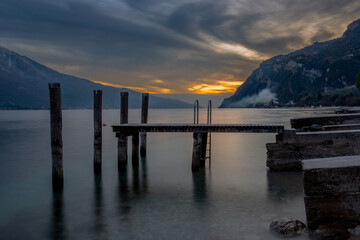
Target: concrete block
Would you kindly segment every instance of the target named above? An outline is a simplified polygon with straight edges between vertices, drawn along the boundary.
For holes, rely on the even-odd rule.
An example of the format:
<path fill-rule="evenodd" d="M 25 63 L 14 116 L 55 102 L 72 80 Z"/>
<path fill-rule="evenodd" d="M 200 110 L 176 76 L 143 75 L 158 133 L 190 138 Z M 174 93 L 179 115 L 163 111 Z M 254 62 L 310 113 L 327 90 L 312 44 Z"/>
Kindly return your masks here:
<path fill-rule="evenodd" d="M 360 224 L 360 193 L 336 195 L 304 196 L 307 219 L 307 224 L 309 229 L 313 230 L 317 229 L 319 225 L 326 224 L 335 224 L 345 226 L 349 228 L 353 228 Z"/>
<path fill-rule="evenodd" d="M 315 195 L 334 194 L 351 193 L 360 193 L 360 156 L 347 156 L 345 157 L 339 157 L 319 159 L 308 160 L 303 162 L 303 168 L 304 190 L 305 194 L 314 196 Z"/>

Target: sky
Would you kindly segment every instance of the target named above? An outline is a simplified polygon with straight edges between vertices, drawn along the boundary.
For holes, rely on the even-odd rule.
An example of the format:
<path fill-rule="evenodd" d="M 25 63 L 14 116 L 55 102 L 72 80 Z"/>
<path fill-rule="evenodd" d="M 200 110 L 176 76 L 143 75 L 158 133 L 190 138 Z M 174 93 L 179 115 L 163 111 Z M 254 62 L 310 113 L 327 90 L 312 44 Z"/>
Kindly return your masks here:
<path fill-rule="evenodd" d="M 350 23 L 360 17 L 360 0 L 194 0 L 60 0 L 56 1 L 44 0 L 0 0 L 0 45 L 37 61 L 60 72 L 117 87 L 126 87 L 134 90 L 159 94 L 214 94 L 224 96 L 231 95 L 259 65 L 263 61 L 276 55 L 288 53 L 317 41 L 324 41 L 340 37 Z"/>

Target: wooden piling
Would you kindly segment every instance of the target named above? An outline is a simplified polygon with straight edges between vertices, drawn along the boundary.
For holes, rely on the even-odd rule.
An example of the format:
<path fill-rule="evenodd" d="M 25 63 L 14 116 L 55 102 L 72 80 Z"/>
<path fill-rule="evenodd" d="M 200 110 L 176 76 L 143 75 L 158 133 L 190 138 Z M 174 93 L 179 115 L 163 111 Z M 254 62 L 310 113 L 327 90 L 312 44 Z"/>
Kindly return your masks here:
<path fill-rule="evenodd" d="M 193 134 L 193 147 L 192 164 L 192 171 L 199 171 L 200 167 L 201 152 L 202 140 L 201 133 L 195 132 Z"/>
<path fill-rule="evenodd" d="M 133 167 L 138 167 L 139 163 L 139 133 L 137 133 L 132 135 L 132 163 Z"/>
<path fill-rule="evenodd" d="M 118 138 L 118 167 L 119 171 L 126 169 L 127 163 L 128 154 L 127 153 L 127 137 L 129 137 L 125 134 L 121 134 Z M 128 92 L 122 92 L 120 93 L 121 97 L 121 101 L 120 106 L 121 106 L 120 115 L 120 124 L 127 124 L 128 122 L 128 96 L 129 96 Z"/>
<path fill-rule="evenodd" d="M 127 135 L 123 133 L 119 133 L 118 140 L 118 170 L 121 171 L 126 170 L 127 162 Z"/>
<path fill-rule="evenodd" d="M 142 96 L 142 107 L 141 118 L 141 122 L 142 124 L 146 124 L 148 121 L 148 114 L 149 98 L 149 94 L 147 93 L 143 93 Z M 140 132 L 140 155 L 142 156 L 146 156 L 146 148 L 147 138 L 147 134 L 146 132 L 142 132 L 141 134 Z"/>
<path fill-rule="evenodd" d="M 128 122 L 128 96 L 129 96 L 128 92 L 121 92 L 121 107 L 120 124 L 127 124 Z"/>
<path fill-rule="evenodd" d="M 200 156 L 201 154 L 200 159 L 200 167 L 203 168 L 205 167 L 206 159 L 207 143 L 208 137 L 208 133 L 200 133 L 201 141 L 201 148 L 200 152 L 201 150 Z"/>
<path fill-rule="evenodd" d="M 60 83 L 49 83 L 50 107 L 50 114 L 51 136 L 52 163 L 52 184 L 54 192 L 58 192 L 63 190 L 63 152 L 62 129 L 62 117 L 61 94 L 61 87 Z"/>
<path fill-rule="evenodd" d="M 94 113 L 93 111 L 94 117 L 94 171 L 96 174 L 100 174 L 101 172 L 102 156 L 102 90 L 94 90 Z"/>

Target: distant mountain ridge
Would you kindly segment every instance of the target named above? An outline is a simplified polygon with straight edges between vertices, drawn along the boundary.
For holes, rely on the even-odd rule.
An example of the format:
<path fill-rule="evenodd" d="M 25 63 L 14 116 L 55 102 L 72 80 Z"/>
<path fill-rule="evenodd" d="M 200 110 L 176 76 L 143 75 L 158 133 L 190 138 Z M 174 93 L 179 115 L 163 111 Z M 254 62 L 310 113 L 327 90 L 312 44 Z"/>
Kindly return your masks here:
<path fill-rule="evenodd" d="M 60 82 L 62 86 L 62 104 L 64 109 L 93 108 L 93 90 L 103 90 L 103 108 L 119 108 L 120 104 L 120 91 L 129 91 L 129 108 L 137 108 L 141 107 L 141 93 L 124 88 L 120 89 L 95 83 L 88 80 L 60 73 L 36 62 L 31 59 L 16 53 L 0 46 L 0 109 L 49 109 L 49 103 L 48 82 Z M 165 98 L 154 96 L 150 96 L 149 103 L 149 108 L 189 108 L 193 105 L 179 100 Z"/>
<path fill-rule="evenodd" d="M 270 99 L 262 98 L 261 102 L 249 102 L 249 99 L 259 99 L 255 97 L 265 89 L 269 90 L 273 95 L 269 94 L 268 97 L 276 97 L 280 103 L 284 104 L 290 102 L 300 105 L 311 105 L 315 104 L 330 105 L 360 105 L 360 94 L 353 89 L 351 92 L 348 88 L 353 87 L 356 82 L 356 76 L 360 69 L 360 19 L 350 24 L 341 38 L 319 43 L 315 43 L 309 46 L 286 55 L 279 55 L 263 62 L 260 65 L 237 90 L 234 95 L 224 100 L 220 107 L 246 107 L 259 105 L 262 106 L 266 104 L 265 100 L 269 101 Z"/>

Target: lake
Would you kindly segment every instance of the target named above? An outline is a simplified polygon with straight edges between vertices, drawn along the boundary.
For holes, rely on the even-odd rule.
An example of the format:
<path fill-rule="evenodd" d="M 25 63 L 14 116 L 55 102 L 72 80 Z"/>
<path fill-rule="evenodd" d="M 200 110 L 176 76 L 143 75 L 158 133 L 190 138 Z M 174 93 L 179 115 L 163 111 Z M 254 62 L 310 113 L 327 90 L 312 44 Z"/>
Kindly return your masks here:
<path fill-rule="evenodd" d="M 110 127 L 119 123 L 119 110 L 103 110 L 103 122 L 107 124 L 103 129 L 103 143 L 102 176 L 93 176 L 93 110 L 63 110 L 64 173 L 64 190 L 62 194 L 53 194 L 51 180 L 51 159 L 49 111 L 0 111 L 0 239 L 182 239 L 242 239 L 247 240 L 282 239 L 269 231 L 269 224 L 275 217 L 292 217 L 306 222 L 303 196 L 301 172 L 269 172 L 266 167 L 266 143 L 275 142 L 275 134 L 249 133 L 213 133 L 211 167 L 207 163 L 204 172 L 191 173 L 192 141 L 192 133 L 148 133 L 147 157 L 141 159 L 140 169 L 132 169 L 131 164 L 131 155 L 127 173 L 119 175 L 117 169 L 117 141 Z M 333 109 L 213 109 L 213 123 L 264 123 L 283 124 L 289 128 L 289 118 L 333 112 Z M 149 123 L 191 123 L 193 119 L 193 109 L 164 110 L 149 109 Z M 140 122 L 140 109 L 129 110 L 129 122 Z M 206 123 L 206 109 L 200 109 L 200 122 Z M 302 236 L 294 239 L 309 239 Z"/>

